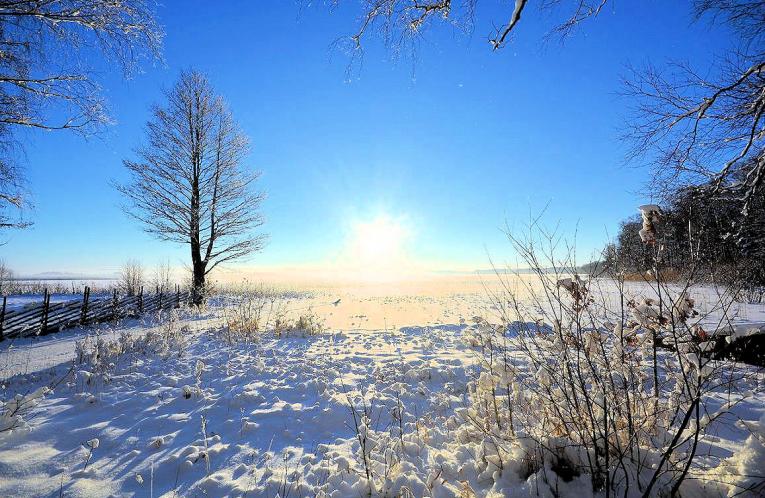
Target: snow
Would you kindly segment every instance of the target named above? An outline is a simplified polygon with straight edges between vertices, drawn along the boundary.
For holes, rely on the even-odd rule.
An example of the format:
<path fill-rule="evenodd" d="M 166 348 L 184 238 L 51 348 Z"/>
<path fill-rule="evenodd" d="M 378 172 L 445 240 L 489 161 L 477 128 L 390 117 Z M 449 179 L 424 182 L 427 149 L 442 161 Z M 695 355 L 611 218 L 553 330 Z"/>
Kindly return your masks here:
<path fill-rule="evenodd" d="M 471 355 L 460 346 L 459 329 L 407 329 L 397 333 L 341 332 L 306 338 L 269 339 L 255 345 L 229 347 L 201 326 L 188 337 L 191 346 L 183 357 L 123 357 L 107 383 L 88 372 L 77 372 L 77 380 L 49 395 L 34 421 L 35 430 L 21 435 L 7 435 L 0 451 L 0 496 L 56 495 L 62 485 L 67 496 L 107 496 L 113 493 L 143 495 L 150 484 L 157 496 L 174 491 L 185 494 L 274 496 L 291 478 L 284 475 L 300 470 L 301 480 L 289 486 L 318 486 L 324 468 L 346 468 L 354 443 L 349 426 L 350 401 L 362 395 L 375 398 L 375 415 L 398 394 L 407 408 L 421 414 L 453 410 L 465 388 Z M 345 475 L 349 487 L 358 487 L 357 476 Z M 420 450 L 417 441 L 407 441 L 413 453 Z M 86 470 L 84 466 L 91 447 L 93 453 Z M 433 396 L 453 390 L 454 395 Z M 27 387 L 21 379 L 15 388 Z"/>
<path fill-rule="evenodd" d="M 7 298 L 6 309 L 7 311 L 11 311 L 21 309 L 28 307 L 38 306 L 42 303 L 44 296 L 43 294 L 25 294 L 21 295 L 12 295 Z M 81 294 L 70 294 L 54 293 L 50 295 L 50 303 L 52 304 L 71 301 L 83 298 Z"/>
<path fill-rule="evenodd" d="M 280 337 L 264 332 L 255 341 L 229 343 L 221 329 L 230 297 L 217 298 L 212 308 L 202 313 L 183 312 L 172 320 L 162 317 L 69 330 L 43 337 L 0 342 L 0 369 L 6 406 L 29 405 L 14 423 L 18 428 L 0 434 L 0 496 L 306 496 L 368 496 L 371 487 L 374 496 L 530 496 L 539 489 L 541 473 L 528 473 L 520 448 L 504 465 L 487 441 L 477 439 L 465 422 L 471 386 L 481 384 L 480 356 L 477 351 L 481 326 L 473 323 L 472 316 L 491 316 L 492 308 L 482 283 L 438 283 L 438 290 L 412 283 L 393 291 L 382 285 L 354 291 L 346 288 L 323 288 L 283 297 L 284 306 L 292 313 L 315 312 L 328 328 L 318 335 L 291 333 Z M 709 404 L 717 408 L 735 405 L 735 417 L 726 413 L 703 442 L 703 455 L 715 468 L 710 479 L 736 475 L 761 475 L 765 452 L 763 375 L 754 371 L 756 381 L 739 394 L 722 393 Z M 745 306 L 735 310 L 744 331 L 765 320 L 763 306 Z M 582 477 L 559 483 L 561 496 L 591 495 L 590 483 Z M 714 301 L 713 291 L 692 293 L 698 310 Z M 630 292 L 643 295 L 647 289 L 636 284 Z"/>

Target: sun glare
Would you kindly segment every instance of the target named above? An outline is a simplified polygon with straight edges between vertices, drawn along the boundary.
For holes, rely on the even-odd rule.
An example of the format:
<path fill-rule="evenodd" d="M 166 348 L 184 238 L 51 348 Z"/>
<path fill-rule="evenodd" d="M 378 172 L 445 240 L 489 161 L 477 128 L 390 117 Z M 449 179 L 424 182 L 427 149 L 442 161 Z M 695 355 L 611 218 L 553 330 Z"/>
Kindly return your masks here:
<path fill-rule="evenodd" d="M 407 243 L 411 236 L 411 232 L 406 226 L 403 218 L 397 219 L 387 215 L 381 215 L 373 219 L 354 223 L 351 227 L 345 250 L 340 265 L 358 277 L 369 280 L 375 280 L 399 277 L 409 266 L 409 257 L 407 253 Z"/>
<path fill-rule="evenodd" d="M 401 244 L 404 237 L 404 230 L 400 224 L 386 217 L 380 217 L 370 222 L 360 223 L 355 227 L 355 243 L 357 250 L 357 255 L 360 260 L 369 262 L 376 261 L 384 263 L 392 256 L 401 251 Z"/>

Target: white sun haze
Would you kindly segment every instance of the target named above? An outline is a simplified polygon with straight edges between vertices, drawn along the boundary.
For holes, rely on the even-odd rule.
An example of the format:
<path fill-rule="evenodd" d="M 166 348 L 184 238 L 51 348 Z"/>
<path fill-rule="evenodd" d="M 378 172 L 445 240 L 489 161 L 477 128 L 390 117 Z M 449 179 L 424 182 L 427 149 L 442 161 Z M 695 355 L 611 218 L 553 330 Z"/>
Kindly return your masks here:
<path fill-rule="evenodd" d="M 388 215 L 379 215 L 372 219 L 360 221 L 351 224 L 345 248 L 339 265 L 359 278 L 375 280 L 398 277 L 411 266 L 407 246 L 412 234 L 409 228 L 405 224 L 404 218 L 394 218 Z"/>
<path fill-rule="evenodd" d="M 378 261 L 383 263 L 400 251 L 404 236 L 404 229 L 399 223 L 387 217 L 379 217 L 371 221 L 357 224 L 354 231 L 354 246 L 357 259 L 361 262 L 371 262 Z"/>

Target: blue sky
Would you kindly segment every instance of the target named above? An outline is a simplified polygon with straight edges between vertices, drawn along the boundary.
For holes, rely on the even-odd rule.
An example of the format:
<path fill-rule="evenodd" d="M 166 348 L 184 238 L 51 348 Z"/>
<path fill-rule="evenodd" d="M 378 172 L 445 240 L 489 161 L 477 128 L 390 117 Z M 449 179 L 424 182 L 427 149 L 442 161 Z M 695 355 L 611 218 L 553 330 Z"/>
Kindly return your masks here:
<path fill-rule="evenodd" d="M 126 81 L 115 71 L 104 70 L 98 77 L 115 123 L 102 136 L 87 140 L 70 133 L 29 133 L 22 136 L 28 148 L 24 159 L 35 206 L 28 216 L 36 225 L 10 235 L 0 254 L 20 274 L 54 271 L 110 274 L 127 258 L 137 258 L 149 266 L 166 259 L 179 266 L 187 259 L 187 247 L 154 241 L 120 211 L 120 198 L 109 182 L 126 178 L 121 161 L 141 142 L 150 104 L 162 100 L 161 90 L 172 85 L 181 69 L 194 67 L 207 73 L 218 92 L 225 97 L 253 146 L 247 165 L 262 171 L 261 187 L 269 194 L 263 208 L 271 241 L 265 250 L 241 265 L 262 268 L 319 267 L 342 258 L 355 226 L 383 217 L 407 227 L 401 250 L 408 260 L 434 270 L 487 268 L 487 251 L 498 263 L 511 259 L 510 248 L 500 229 L 506 223 L 515 228 L 549 203 L 545 219 L 570 231 L 579 222 L 577 241 L 580 254 L 593 252 L 646 197 L 640 193 L 647 172 L 636 165 L 624 166 L 625 147 L 618 138 L 629 101 L 618 94 L 626 66 L 683 59 L 702 68 L 727 44 L 726 33 L 710 33 L 706 23 L 691 24 L 686 2 L 618 2 L 564 43 L 542 41 L 552 19 L 546 14 L 529 13 L 520 24 L 513 43 L 500 52 L 491 52 L 485 39 L 493 20 L 508 15 L 509 2 L 483 2 L 472 37 L 441 28 L 427 33 L 415 59 L 392 60 L 378 41 L 368 40 L 363 67 L 346 79 L 347 57 L 331 49 L 332 41 L 353 31 L 359 11 L 352 0 L 333 12 L 320 5 L 301 9 L 291 1 L 169 1 L 158 13 L 166 31 L 164 63 Z"/>

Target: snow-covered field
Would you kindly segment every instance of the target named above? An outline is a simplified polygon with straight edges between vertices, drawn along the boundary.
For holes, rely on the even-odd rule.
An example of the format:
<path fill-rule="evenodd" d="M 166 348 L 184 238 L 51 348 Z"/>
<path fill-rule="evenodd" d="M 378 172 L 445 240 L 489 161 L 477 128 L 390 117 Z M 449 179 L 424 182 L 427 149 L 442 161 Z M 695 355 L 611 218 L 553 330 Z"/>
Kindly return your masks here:
<path fill-rule="evenodd" d="M 321 318 L 327 330 L 314 336 L 289 330 L 281 338 L 265 332 L 252 342 L 231 342 L 222 330 L 226 299 L 213 300 L 219 306 L 200 314 L 184 311 L 174 320 L 156 319 L 72 330 L 37 339 L 22 339 L 0 343 L 0 370 L 4 400 L 50 387 L 18 421 L 18 429 L 0 434 L 0 496 L 281 496 L 368 496 L 372 486 L 375 496 L 530 496 L 540 492 L 534 478 L 523 475 L 521 461 L 511 462 L 498 474 L 483 456 L 482 443 L 466 436 L 463 414 L 479 372 L 480 355 L 468 340 L 474 315 L 490 316 L 492 311 L 483 280 L 441 282 L 432 285 L 408 283 L 385 293 L 384 286 L 365 288 L 313 288 L 311 292 L 284 294 L 283 309 L 298 314 L 308 310 Z M 750 426 L 724 425 L 704 443 L 710 465 L 736 455 L 752 432 L 763 434 L 757 423 L 765 412 L 762 374 L 751 369 L 750 383 L 741 387 L 755 393 L 737 407 L 737 414 Z M 739 321 L 763 320 L 763 306 L 744 306 L 737 310 Z M 560 494 L 589 494 L 588 487 L 576 481 L 561 483 Z M 765 456 L 750 445 L 742 457 L 757 460 Z"/>

